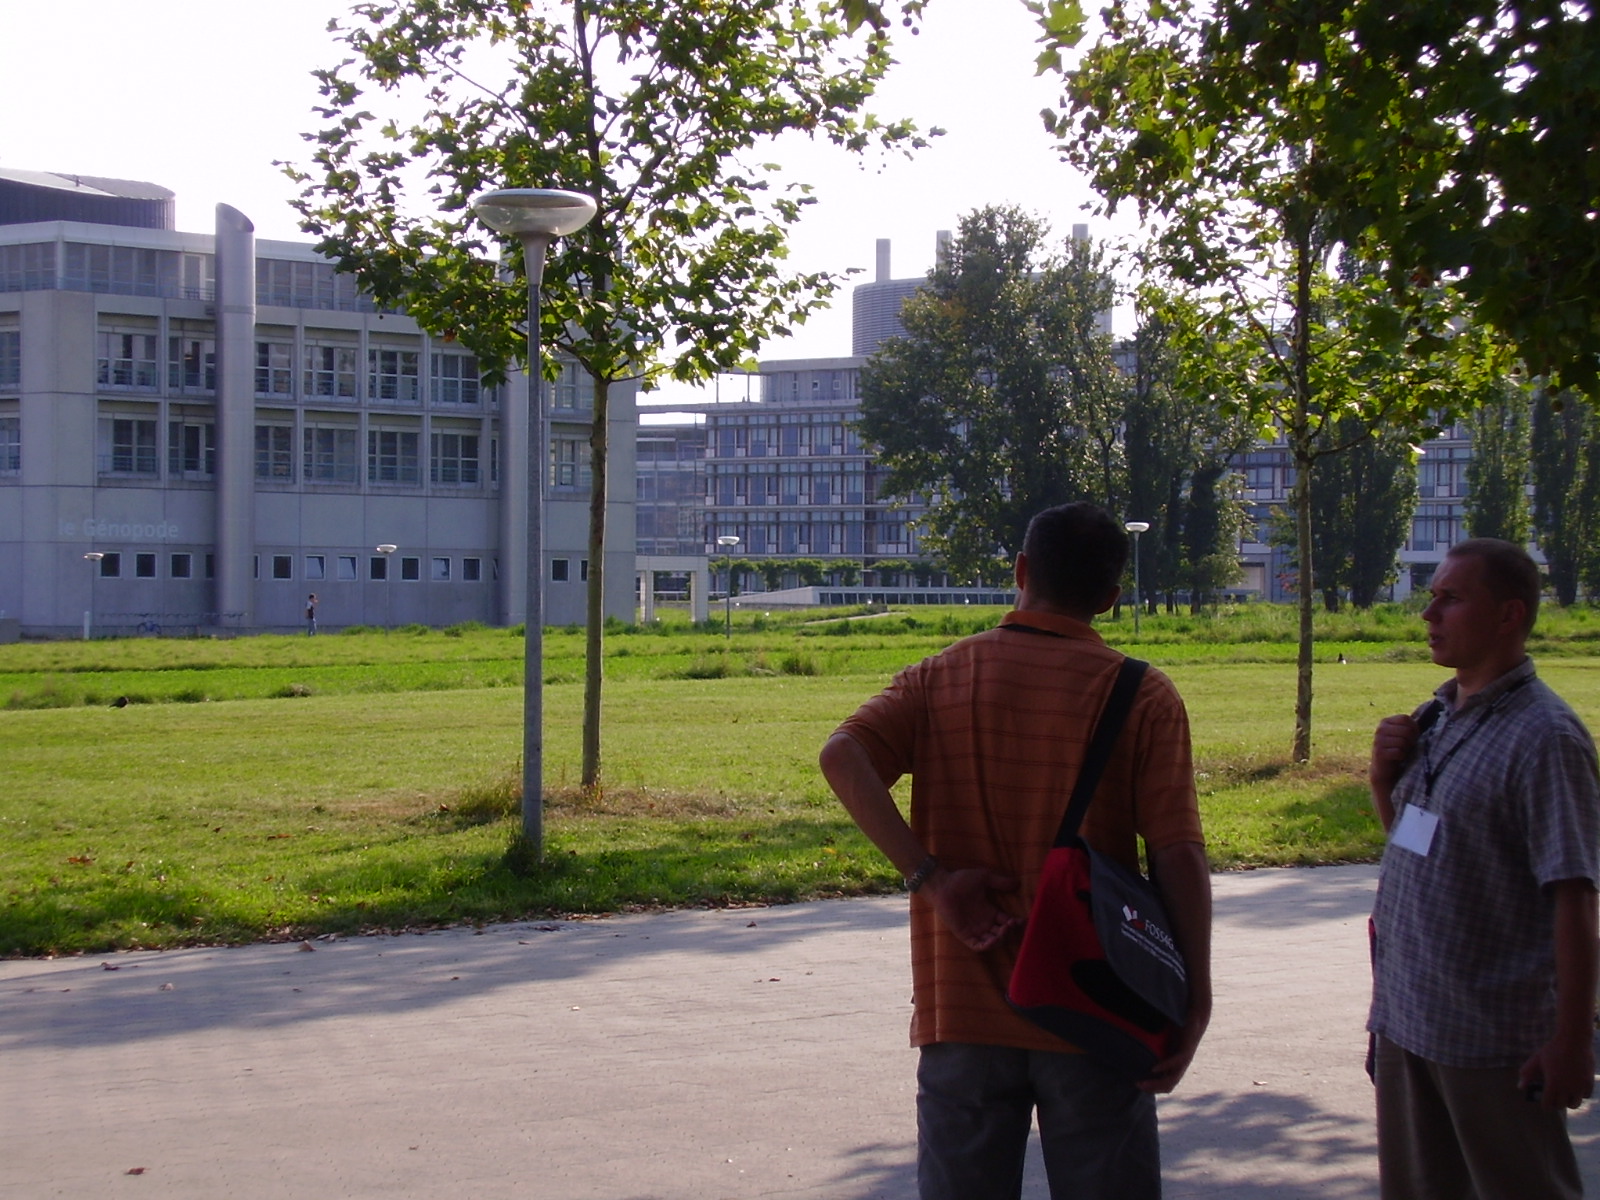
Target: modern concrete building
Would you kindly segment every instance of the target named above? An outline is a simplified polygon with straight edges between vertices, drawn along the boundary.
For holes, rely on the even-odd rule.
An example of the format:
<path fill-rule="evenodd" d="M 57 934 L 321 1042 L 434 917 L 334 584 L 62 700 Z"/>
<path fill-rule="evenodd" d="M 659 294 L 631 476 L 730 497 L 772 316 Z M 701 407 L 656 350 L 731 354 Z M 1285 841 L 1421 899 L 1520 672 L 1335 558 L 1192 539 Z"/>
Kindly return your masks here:
<path fill-rule="evenodd" d="M 528 388 L 521 374 L 500 390 L 484 386 L 474 357 L 397 313 L 380 311 L 306 244 L 258 240 L 245 214 L 219 205 L 214 236 L 173 231 L 169 193 L 147 184 L 0 170 L 0 564 L 0 617 L 18 620 L 25 635 L 62 635 L 81 630 L 278 630 L 302 627 L 306 596 L 317 593 L 322 626 L 516 622 L 524 612 L 525 464 L 517 453 Z M 588 450 L 593 403 L 585 379 L 571 364 L 545 395 L 541 440 L 549 470 L 544 498 L 546 619 L 553 625 L 583 621 L 589 491 Z M 611 487 L 606 612 L 628 619 L 633 611 L 635 394 L 617 386 L 611 398 Z"/>
<path fill-rule="evenodd" d="M 820 603 L 858 603 L 877 596 L 902 601 L 919 596 L 954 594 L 936 577 L 931 588 L 867 573 L 876 559 L 915 560 L 923 556 L 914 522 L 922 508 L 916 503 L 894 504 L 880 496 L 882 473 L 850 428 L 859 413 L 859 369 L 885 339 L 901 335 L 900 307 L 927 278 L 892 278 L 889 240 L 878 240 L 875 279 L 855 287 L 852 297 L 852 357 L 762 361 L 759 397 L 696 407 L 705 427 L 703 554 L 717 556 L 717 537 L 738 536 L 737 556 L 752 558 L 812 558 L 859 561 L 863 569 L 863 584 L 809 589 L 805 598 Z M 1468 431 L 1459 426 L 1427 444 L 1419 466 L 1419 501 L 1408 540 L 1400 552 L 1396 599 L 1425 586 L 1449 547 L 1464 536 L 1465 466 L 1471 453 Z M 1239 547 L 1240 578 L 1228 593 L 1282 602 L 1292 598 L 1292 549 L 1266 542 L 1268 516 L 1287 504 L 1295 473 L 1284 447 L 1262 442 L 1235 463 L 1253 526 Z M 1101 331 L 1111 334 L 1111 313 L 1101 317 Z M 950 235 L 940 233 L 937 254 L 944 254 Z M 1075 225 L 1073 237 L 1087 238 L 1088 226 Z"/>

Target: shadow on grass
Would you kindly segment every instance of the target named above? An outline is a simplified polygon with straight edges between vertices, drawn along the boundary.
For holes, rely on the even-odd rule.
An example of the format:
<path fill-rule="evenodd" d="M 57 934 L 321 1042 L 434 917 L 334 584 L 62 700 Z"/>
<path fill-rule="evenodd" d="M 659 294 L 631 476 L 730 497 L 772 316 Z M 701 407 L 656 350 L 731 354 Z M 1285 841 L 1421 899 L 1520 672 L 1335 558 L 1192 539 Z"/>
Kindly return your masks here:
<path fill-rule="evenodd" d="M 1214 866 L 1220 870 L 1263 866 L 1312 866 L 1375 861 L 1381 856 L 1385 838 L 1372 809 L 1366 784 L 1341 780 L 1255 797 L 1245 788 L 1234 787 L 1202 798 L 1202 813 L 1206 828 L 1208 848 Z"/>
<path fill-rule="evenodd" d="M 524 874 L 512 869 L 504 854 L 513 826 L 505 824 L 506 839 L 457 854 L 436 846 L 420 861 L 407 842 L 348 853 L 285 873 L 278 909 L 262 909 L 263 899 L 229 895 L 227 879 L 208 886 L 101 871 L 76 877 L 68 875 L 0 899 L 0 955 L 29 955 L 292 939 L 526 919 L 608 914 L 666 907 L 724 907 L 876 893 L 891 889 L 896 879 L 846 819 L 821 817 L 776 822 L 728 819 L 658 822 L 636 818 L 595 820 L 581 835 L 584 848 L 603 841 L 605 850 L 576 849 L 577 836 L 556 831 L 548 837 L 545 860 Z"/>

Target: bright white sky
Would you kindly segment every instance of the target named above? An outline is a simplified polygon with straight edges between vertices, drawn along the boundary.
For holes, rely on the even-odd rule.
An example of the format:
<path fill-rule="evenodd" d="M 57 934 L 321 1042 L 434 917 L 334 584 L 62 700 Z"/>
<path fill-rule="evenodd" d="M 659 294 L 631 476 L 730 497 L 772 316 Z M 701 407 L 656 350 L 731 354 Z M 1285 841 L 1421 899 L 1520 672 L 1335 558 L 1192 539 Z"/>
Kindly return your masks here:
<path fill-rule="evenodd" d="M 338 61 L 326 21 L 348 10 L 344 0 L 276 0 L 267 6 L 216 0 L 0 0 L 0 110 L 9 116 L 0 129 L 0 166 L 126 178 L 154 182 L 176 191 L 178 228 L 210 233 L 216 203 L 230 203 L 251 218 L 262 238 L 302 240 L 287 202 L 294 190 L 272 161 L 307 159 L 299 134 L 320 124 L 310 110 L 318 98 L 309 71 Z M 954 228 L 961 214 L 988 203 L 1015 203 L 1044 216 L 1063 238 L 1073 223 L 1089 221 L 1095 237 L 1109 233 L 1083 210 L 1093 197 L 1080 177 L 1057 159 L 1037 113 L 1058 101 L 1059 76 L 1034 77 L 1037 29 L 1019 0 L 933 0 L 920 36 L 899 36 L 897 65 L 880 93 L 877 111 L 948 131 L 918 157 L 862 166 L 840 151 L 800 144 L 779 156 L 788 172 L 815 185 L 819 198 L 795 232 L 792 260 L 797 269 L 862 270 L 856 281 L 872 279 L 876 238 L 893 239 L 893 277 L 921 276 L 932 264 L 937 230 Z M 763 348 L 763 359 L 850 354 L 848 284 L 833 308 L 789 339 Z"/>

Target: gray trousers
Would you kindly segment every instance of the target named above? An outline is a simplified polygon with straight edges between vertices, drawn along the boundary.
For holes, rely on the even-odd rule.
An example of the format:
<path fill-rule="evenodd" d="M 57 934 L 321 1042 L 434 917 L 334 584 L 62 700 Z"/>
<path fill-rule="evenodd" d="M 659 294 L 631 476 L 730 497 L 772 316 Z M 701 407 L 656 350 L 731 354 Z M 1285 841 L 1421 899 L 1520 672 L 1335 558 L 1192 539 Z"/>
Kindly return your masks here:
<path fill-rule="evenodd" d="M 1027 1141 L 1036 1108 L 1051 1200 L 1159 1200 L 1160 1168 L 1154 1097 L 1085 1055 L 956 1043 L 941 1043 L 922 1047 L 918 1070 L 918 1178 L 921 1200 L 1017 1200 L 1021 1192 Z"/>
<path fill-rule="evenodd" d="M 1577 1200 L 1582 1194 L 1581 1178 L 1569 1138 L 1565 1110 L 1548 1110 L 1526 1098 L 1517 1086 L 1518 1068 L 1462 1068 L 1442 1066 L 1412 1054 L 1380 1036 L 1376 1042 L 1375 1071 L 1381 1197 L 1385 1200 Z"/>

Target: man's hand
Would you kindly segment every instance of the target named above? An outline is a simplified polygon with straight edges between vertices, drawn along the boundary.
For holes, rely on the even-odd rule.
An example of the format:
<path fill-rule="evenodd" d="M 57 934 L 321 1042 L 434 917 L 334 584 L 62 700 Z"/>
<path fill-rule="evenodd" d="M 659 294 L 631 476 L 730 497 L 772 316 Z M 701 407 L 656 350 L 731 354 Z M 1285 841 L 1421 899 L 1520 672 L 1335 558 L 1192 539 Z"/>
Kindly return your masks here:
<path fill-rule="evenodd" d="M 993 893 L 1015 892 L 1019 885 L 1015 878 L 983 868 L 970 868 L 951 871 L 939 866 L 922 886 L 921 891 L 931 902 L 938 918 L 964 944 L 974 951 L 983 952 L 994 946 L 1010 932 L 1023 924 L 1022 919 L 1007 913 L 994 903 Z"/>
<path fill-rule="evenodd" d="M 1178 1038 L 1171 1054 L 1156 1064 L 1148 1075 L 1136 1084 L 1140 1090 L 1156 1094 L 1171 1093 L 1184 1076 L 1208 1027 L 1211 1014 L 1209 1005 L 1200 1010 L 1192 1010 L 1184 1026 L 1180 1029 Z"/>
<path fill-rule="evenodd" d="M 1592 1032 L 1583 1036 L 1568 1038 L 1556 1037 L 1534 1054 L 1520 1069 L 1517 1085 L 1525 1091 L 1536 1086 L 1539 1090 L 1538 1103 L 1545 1109 L 1565 1108 L 1575 1109 L 1593 1093 L 1595 1065 Z"/>
<path fill-rule="evenodd" d="M 1375 807 L 1385 829 L 1390 827 L 1394 817 L 1391 794 L 1416 746 L 1420 733 L 1417 721 L 1407 713 L 1388 717 L 1380 722 L 1375 732 L 1369 765 L 1369 781 Z"/>

